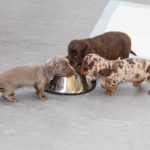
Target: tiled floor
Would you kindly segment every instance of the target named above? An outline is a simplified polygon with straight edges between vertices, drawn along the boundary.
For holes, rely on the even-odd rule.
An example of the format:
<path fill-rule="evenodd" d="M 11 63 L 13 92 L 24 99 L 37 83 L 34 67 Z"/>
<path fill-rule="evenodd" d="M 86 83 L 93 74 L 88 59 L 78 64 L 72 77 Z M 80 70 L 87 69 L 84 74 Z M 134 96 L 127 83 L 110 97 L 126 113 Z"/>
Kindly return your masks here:
<path fill-rule="evenodd" d="M 150 88 L 150 84 L 144 83 L 138 90 L 129 83 L 121 85 L 115 95 L 111 97 L 105 95 L 104 90 L 99 87 L 99 81 L 96 88 L 96 89 L 89 93 L 76 96 L 64 96 L 49 94 L 49 101 L 41 101 L 36 96 L 33 88 L 24 88 L 17 90 L 17 95 L 20 100 L 16 103 L 10 103 L 0 98 L 0 150 L 58 150 L 133 150 L 150 150 L 150 98 L 147 94 L 147 90 Z M 67 45 L 71 39 L 88 37 L 93 29 L 103 9 L 106 4 L 107 0 L 81 0 L 83 1 L 75 0 L 32 0 L 28 1 L 12 0 L 0 0 L 0 49 L 1 71 L 17 65 L 42 63 L 58 54 L 66 55 Z M 147 3 L 150 1 L 141 1 Z"/>

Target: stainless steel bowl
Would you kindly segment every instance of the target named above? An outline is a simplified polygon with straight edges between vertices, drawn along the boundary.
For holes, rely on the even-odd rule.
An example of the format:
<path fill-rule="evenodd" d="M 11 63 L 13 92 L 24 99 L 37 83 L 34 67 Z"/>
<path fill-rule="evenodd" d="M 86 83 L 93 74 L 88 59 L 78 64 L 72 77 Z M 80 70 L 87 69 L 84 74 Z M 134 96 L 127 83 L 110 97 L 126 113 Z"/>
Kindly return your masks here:
<path fill-rule="evenodd" d="M 87 83 L 85 77 L 78 75 L 72 75 L 74 76 L 66 77 L 55 76 L 53 80 L 46 86 L 45 91 L 52 93 L 66 95 L 73 95 L 85 93 L 90 91 L 95 88 L 96 84 L 96 81 L 90 82 L 92 83 Z"/>

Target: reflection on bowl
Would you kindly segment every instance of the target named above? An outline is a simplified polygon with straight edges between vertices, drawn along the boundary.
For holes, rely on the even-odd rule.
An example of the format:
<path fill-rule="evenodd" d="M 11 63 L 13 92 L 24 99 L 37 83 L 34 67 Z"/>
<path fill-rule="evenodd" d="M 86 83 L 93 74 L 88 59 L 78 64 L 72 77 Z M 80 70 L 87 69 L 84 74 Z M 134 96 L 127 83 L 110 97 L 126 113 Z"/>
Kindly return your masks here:
<path fill-rule="evenodd" d="M 73 95 L 85 93 L 90 91 L 95 88 L 96 84 L 96 81 L 90 82 L 92 83 L 87 83 L 85 78 L 84 76 L 76 75 L 72 75 L 74 76 L 66 77 L 55 76 L 53 80 L 46 86 L 45 91 L 52 93 L 58 94 L 69 95 Z"/>

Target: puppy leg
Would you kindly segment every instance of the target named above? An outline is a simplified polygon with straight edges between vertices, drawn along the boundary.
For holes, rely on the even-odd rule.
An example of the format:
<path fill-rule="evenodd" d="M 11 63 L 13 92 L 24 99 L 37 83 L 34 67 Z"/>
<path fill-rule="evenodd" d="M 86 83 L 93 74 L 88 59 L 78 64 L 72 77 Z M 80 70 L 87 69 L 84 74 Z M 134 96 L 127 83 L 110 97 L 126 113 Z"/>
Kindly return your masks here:
<path fill-rule="evenodd" d="M 11 102 L 16 102 L 17 101 L 17 97 L 15 96 L 14 91 L 8 90 L 10 89 L 5 89 L 3 93 L 2 91 L 2 97 L 5 98 Z"/>
<path fill-rule="evenodd" d="M 36 89 L 37 87 L 37 92 L 36 92 L 40 99 L 45 100 L 49 99 L 48 98 L 48 97 L 45 93 L 44 95 L 45 83 L 41 83 L 37 84 L 37 85 Z"/>
<path fill-rule="evenodd" d="M 101 84 L 101 87 L 107 90 L 106 93 L 106 94 L 111 96 L 114 92 L 115 94 L 115 92 L 117 88 L 117 84 L 114 85 L 113 83 L 112 85 L 113 81 L 107 81 L 109 80 L 105 81 L 105 83 Z"/>
<path fill-rule="evenodd" d="M 37 84 L 35 84 L 34 87 L 36 91 L 36 93 L 39 97 L 39 90 L 37 86 Z"/>

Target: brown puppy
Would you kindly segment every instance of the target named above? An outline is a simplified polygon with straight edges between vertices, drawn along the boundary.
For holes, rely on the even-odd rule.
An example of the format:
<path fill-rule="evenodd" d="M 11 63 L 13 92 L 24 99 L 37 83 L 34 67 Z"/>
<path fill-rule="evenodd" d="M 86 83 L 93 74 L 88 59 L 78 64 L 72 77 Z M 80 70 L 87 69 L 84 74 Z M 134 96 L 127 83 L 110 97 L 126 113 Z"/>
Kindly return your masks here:
<path fill-rule="evenodd" d="M 119 58 L 120 57 L 121 59 L 130 57 L 129 56 L 129 53 L 136 55 L 131 49 L 131 42 L 130 37 L 126 34 L 122 32 L 107 32 L 103 34 L 95 37 L 94 38 L 90 38 L 79 40 L 74 40 L 69 43 L 68 48 L 68 54 L 67 58 L 68 58 L 72 66 L 78 71 L 79 71 L 82 61 L 84 57 L 85 56 L 90 53 L 95 53 L 104 58 L 110 60 L 115 60 Z"/>
<path fill-rule="evenodd" d="M 65 58 L 60 56 L 48 61 L 45 64 L 37 66 L 20 66 L 7 71 L 1 74 L 0 75 L 0 87 L 2 94 L 2 96 L 10 101 L 15 102 L 17 99 L 15 95 L 15 89 L 18 88 L 25 86 L 34 86 L 35 90 L 36 88 L 36 93 L 39 97 L 39 98 L 44 100 L 48 99 L 47 95 L 44 94 L 44 91 L 45 85 L 51 81 L 55 75 L 60 76 L 64 76 L 73 75 L 75 72 L 75 70 L 70 66 L 69 61 Z"/>

